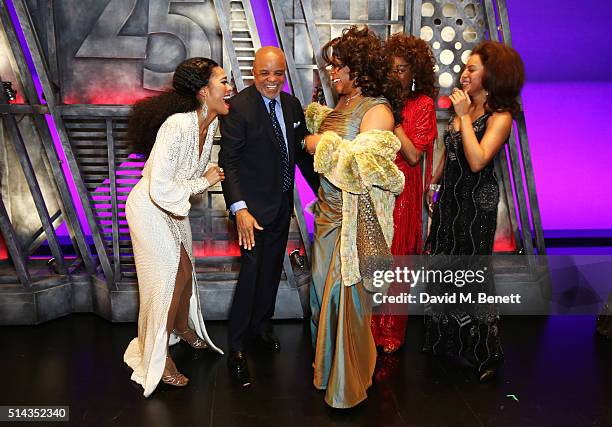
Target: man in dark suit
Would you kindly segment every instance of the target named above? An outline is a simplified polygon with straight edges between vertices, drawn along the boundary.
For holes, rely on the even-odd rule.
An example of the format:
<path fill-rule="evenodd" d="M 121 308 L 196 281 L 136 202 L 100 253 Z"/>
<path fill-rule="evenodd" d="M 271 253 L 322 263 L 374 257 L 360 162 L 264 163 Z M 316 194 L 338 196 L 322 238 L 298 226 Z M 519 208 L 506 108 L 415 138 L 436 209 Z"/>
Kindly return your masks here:
<path fill-rule="evenodd" d="M 275 47 L 263 47 L 256 52 L 253 68 L 254 84 L 229 100 L 230 114 L 220 118 L 221 137 L 219 164 L 225 171 L 225 179 L 222 184 L 225 201 L 236 221 L 241 257 L 241 268 L 229 317 L 228 330 L 229 355 L 228 366 L 233 376 L 244 386 L 251 383 L 245 355 L 246 348 L 253 338 L 270 350 L 280 351 L 280 343 L 274 334 L 271 322 L 283 264 L 293 203 L 294 172 L 296 163 L 313 189 L 318 187 L 318 175 L 313 171 L 312 158 L 300 146 L 307 132 L 303 110 L 298 99 L 282 91 L 285 81 L 286 64 L 283 52 Z"/>

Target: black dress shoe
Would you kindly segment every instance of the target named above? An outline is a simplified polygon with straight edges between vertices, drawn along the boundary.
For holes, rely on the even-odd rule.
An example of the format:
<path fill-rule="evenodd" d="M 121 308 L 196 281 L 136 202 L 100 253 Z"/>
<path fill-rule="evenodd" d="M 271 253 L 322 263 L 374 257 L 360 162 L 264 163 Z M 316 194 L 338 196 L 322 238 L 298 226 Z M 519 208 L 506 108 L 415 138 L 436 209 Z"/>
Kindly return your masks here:
<path fill-rule="evenodd" d="M 268 333 L 263 333 L 257 336 L 257 342 L 262 346 L 267 349 L 271 351 L 279 352 L 281 349 L 280 341 L 278 339 L 272 332 L 266 332 Z"/>
<path fill-rule="evenodd" d="M 251 385 L 252 383 L 248 369 L 248 366 L 245 353 L 241 351 L 233 351 L 229 354 L 228 361 L 228 368 L 233 379 L 237 382 L 244 387 Z"/>

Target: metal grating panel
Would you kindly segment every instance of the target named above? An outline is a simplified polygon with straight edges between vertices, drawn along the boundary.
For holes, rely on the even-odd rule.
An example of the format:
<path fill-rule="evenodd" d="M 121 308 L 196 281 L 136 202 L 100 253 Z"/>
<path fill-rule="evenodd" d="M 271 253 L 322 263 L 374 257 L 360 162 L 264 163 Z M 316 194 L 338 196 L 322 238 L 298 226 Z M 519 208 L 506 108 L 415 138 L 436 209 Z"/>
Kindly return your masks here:
<path fill-rule="evenodd" d="M 115 281 L 125 278 L 135 278 L 134 258 L 125 213 L 125 202 L 129 193 L 140 177 L 144 161 L 130 154 L 126 139 L 128 117 L 66 117 L 64 120 L 69 139 L 85 184 L 94 215 L 102 236 L 106 252 L 115 272 Z"/>

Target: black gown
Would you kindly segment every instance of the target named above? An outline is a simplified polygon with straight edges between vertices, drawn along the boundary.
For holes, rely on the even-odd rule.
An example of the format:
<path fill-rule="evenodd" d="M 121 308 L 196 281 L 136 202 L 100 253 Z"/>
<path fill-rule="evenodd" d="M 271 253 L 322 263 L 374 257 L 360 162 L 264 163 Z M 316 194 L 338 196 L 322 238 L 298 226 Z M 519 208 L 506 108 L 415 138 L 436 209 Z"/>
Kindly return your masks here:
<path fill-rule="evenodd" d="M 452 118 L 444 134 L 445 154 L 445 163 L 438 200 L 433 210 L 430 233 L 425 246 L 425 252 L 431 255 L 429 269 L 451 270 L 456 273 L 460 270 L 483 270 L 484 281 L 476 285 L 465 285 L 461 287 L 451 284 L 429 283 L 426 289 L 428 294 L 440 296 L 446 293 L 457 297 L 471 293 L 471 301 L 463 302 L 425 304 L 425 342 L 423 350 L 434 354 L 460 358 L 464 362 L 480 371 L 493 367 L 501 361 L 503 353 L 499 336 L 499 315 L 496 305 L 477 302 L 478 294 L 494 295 L 494 284 L 490 264 L 496 227 L 499 196 L 499 186 L 494 170 L 494 160 L 482 170 L 475 173 L 471 171 L 464 153 L 461 132 L 453 129 Z M 472 123 L 478 142 L 485 135 L 488 112 Z"/>

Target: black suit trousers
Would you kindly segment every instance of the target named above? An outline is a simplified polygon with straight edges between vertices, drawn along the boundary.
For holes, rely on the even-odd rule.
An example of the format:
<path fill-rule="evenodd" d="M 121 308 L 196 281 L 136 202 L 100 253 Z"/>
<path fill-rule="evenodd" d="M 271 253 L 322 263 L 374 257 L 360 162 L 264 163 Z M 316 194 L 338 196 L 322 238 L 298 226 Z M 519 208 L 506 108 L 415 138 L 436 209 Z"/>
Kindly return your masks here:
<path fill-rule="evenodd" d="M 272 327 L 271 320 L 274 314 L 276 298 L 283 266 L 284 255 L 286 250 L 291 214 L 291 196 L 292 190 L 283 193 L 282 202 L 276 217 L 270 224 L 260 224 L 264 229 L 260 231 L 255 229 L 255 245 L 250 251 L 241 247 L 241 267 L 228 322 L 228 343 L 230 351 L 244 351 L 255 336 L 270 331 Z"/>

